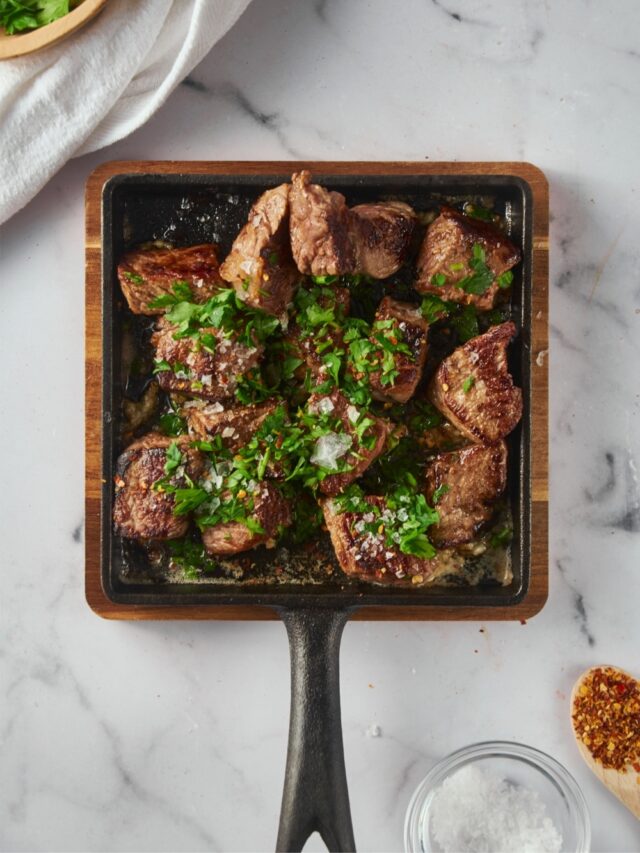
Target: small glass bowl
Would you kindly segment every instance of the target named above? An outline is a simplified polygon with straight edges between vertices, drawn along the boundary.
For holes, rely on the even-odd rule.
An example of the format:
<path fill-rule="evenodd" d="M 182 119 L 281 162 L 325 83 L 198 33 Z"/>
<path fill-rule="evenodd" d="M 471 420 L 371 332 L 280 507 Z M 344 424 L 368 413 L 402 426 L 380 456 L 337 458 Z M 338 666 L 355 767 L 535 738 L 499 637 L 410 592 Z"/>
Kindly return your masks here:
<path fill-rule="evenodd" d="M 568 853 L 589 853 L 591 838 L 590 817 L 585 799 L 575 780 L 563 766 L 546 754 L 533 748 L 512 742 L 493 741 L 471 745 L 452 753 L 433 767 L 414 792 L 406 814 L 404 836 L 406 853 L 441 853 L 441 849 L 432 836 L 430 824 L 430 810 L 435 792 L 446 779 L 462 767 L 472 763 L 505 779 L 511 783 L 536 791 L 545 805 L 547 813 L 563 837 L 562 850 Z"/>

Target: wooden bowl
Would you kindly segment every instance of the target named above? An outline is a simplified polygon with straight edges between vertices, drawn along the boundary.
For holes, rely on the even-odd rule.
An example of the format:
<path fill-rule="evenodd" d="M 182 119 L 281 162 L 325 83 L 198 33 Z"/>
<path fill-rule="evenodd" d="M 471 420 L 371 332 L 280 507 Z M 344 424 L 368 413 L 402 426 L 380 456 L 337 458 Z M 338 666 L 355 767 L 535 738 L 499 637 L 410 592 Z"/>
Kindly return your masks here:
<path fill-rule="evenodd" d="M 58 42 L 65 38 L 83 26 L 99 12 L 108 0 L 84 0 L 78 6 L 66 15 L 49 24 L 37 29 L 18 34 L 9 35 L 0 27 L 0 60 L 13 58 L 35 52 Z"/>

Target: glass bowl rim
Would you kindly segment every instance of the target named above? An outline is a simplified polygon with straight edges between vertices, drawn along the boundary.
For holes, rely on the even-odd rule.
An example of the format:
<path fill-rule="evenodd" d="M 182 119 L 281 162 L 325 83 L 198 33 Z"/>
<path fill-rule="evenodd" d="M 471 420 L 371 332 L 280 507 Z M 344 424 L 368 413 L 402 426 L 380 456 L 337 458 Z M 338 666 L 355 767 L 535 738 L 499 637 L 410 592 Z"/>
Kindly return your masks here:
<path fill-rule="evenodd" d="M 426 774 L 413 793 L 406 812 L 404 828 L 404 845 L 406 853 L 417 853 L 422 850 L 419 833 L 422 810 L 427 794 L 438 786 L 453 771 L 480 758 L 499 757 L 522 761 L 550 778 L 561 790 L 576 820 L 577 844 L 572 853 L 589 853 L 591 840 L 591 826 L 589 810 L 584 796 L 577 782 L 570 772 L 554 758 L 539 749 L 512 741 L 495 740 L 478 742 L 456 750 L 437 762 Z"/>

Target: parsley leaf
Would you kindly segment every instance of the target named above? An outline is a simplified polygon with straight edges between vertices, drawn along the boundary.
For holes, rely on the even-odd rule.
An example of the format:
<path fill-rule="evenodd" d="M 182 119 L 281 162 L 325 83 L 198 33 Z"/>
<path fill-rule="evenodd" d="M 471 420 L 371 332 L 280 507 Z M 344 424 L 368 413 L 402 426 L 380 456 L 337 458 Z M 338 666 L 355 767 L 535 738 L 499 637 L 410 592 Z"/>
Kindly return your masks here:
<path fill-rule="evenodd" d="M 124 271 L 123 275 L 126 279 L 135 284 L 144 284 L 144 278 L 140 274 L 134 273 L 130 271 Z"/>
<path fill-rule="evenodd" d="M 484 249 L 481 245 L 476 243 L 472 249 L 472 257 L 469 261 L 469 266 L 472 270 L 472 274 L 465 277 L 456 283 L 456 287 L 460 288 L 469 294 L 478 295 L 484 294 L 491 286 L 494 280 L 494 276 L 491 270 L 486 264 L 486 254 Z"/>
<path fill-rule="evenodd" d="M 449 316 L 455 303 L 446 302 L 439 297 L 433 294 L 428 294 L 424 296 L 421 305 L 421 309 L 423 317 L 430 325 Z"/>
<path fill-rule="evenodd" d="M 472 374 L 463 381 L 462 386 L 463 392 L 467 395 L 475 383 L 475 378 Z"/>
<path fill-rule="evenodd" d="M 507 526 L 498 531 L 494 531 L 490 537 L 490 544 L 493 548 L 504 547 L 510 543 L 513 533 L 511 527 Z"/>
<path fill-rule="evenodd" d="M 165 435 L 178 436 L 187 432 L 187 428 L 186 421 L 175 412 L 171 411 L 160 416 L 159 423 L 160 428 Z"/>
<path fill-rule="evenodd" d="M 498 276 L 496 280 L 498 285 L 501 289 L 506 289 L 510 287 L 513 281 L 513 274 L 511 270 L 507 270 L 499 276 Z"/>
<path fill-rule="evenodd" d="M 446 276 L 442 273 L 437 273 L 432 276 L 431 280 L 431 284 L 438 287 L 443 287 L 446 283 Z"/>
<path fill-rule="evenodd" d="M 172 474 L 183 462 L 182 455 L 177 443 L 178 442 L 173 441 L 166 450 L 166 460 L 164 468 L 165 475 L 168 476 Z"/>
<path fill-rule="evenodd" d="M 450 491 L 450 487 L 446 484 L 442 484 L 435 489 L 432 498 L 434 505 L 438 503 L 443 495 Z"/>
<path fill-rule="evenodd" d="M 185 281 L 176 281 L 172 286 L 172 293 L 164 294 L 155 298 L 148 303 L 148 307 L 155 309 L 160 308 L 174 306 L 181 302 L 185 302 L 192 299 L 192 293 L 190 285 Z"/>
<path fill-rule="evenodd" d="M 477 315 L 475 308 L 471 305 L 466 305 L 452 318 L 451 323 L 457 332 L 461 342 L 465 342 L 479 335 L 479 327 Z"/>

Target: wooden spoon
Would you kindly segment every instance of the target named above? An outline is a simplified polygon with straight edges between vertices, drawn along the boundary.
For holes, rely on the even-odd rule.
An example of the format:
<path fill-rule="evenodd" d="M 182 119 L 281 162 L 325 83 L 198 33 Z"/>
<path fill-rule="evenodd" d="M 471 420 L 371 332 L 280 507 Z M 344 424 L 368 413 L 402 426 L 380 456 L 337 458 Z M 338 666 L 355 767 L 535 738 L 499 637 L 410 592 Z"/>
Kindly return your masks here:
<path fill-rule="evenodd" d="M 592 668 L 583 673 L 574 686 L 571 697 L 571 713 L 572 725 L 579 750 L 586 763 L 592 771 L 609 790 L 632 812 L 636 818 L 640 819 L 640 774 L 631 764 L 627 764 L 623 770 L 618 770 L 611 768 L 605 768 L 600 762 L 595 759 L 576 731 L 576 727 L 573 719 L 574 711 L 574 704 L 581 686 L 597 670 L 605 669 L 622 678 L 629 678 L 637 684 L 640 682 L 624 671 L 614 667 L 603 666 Z"/>

